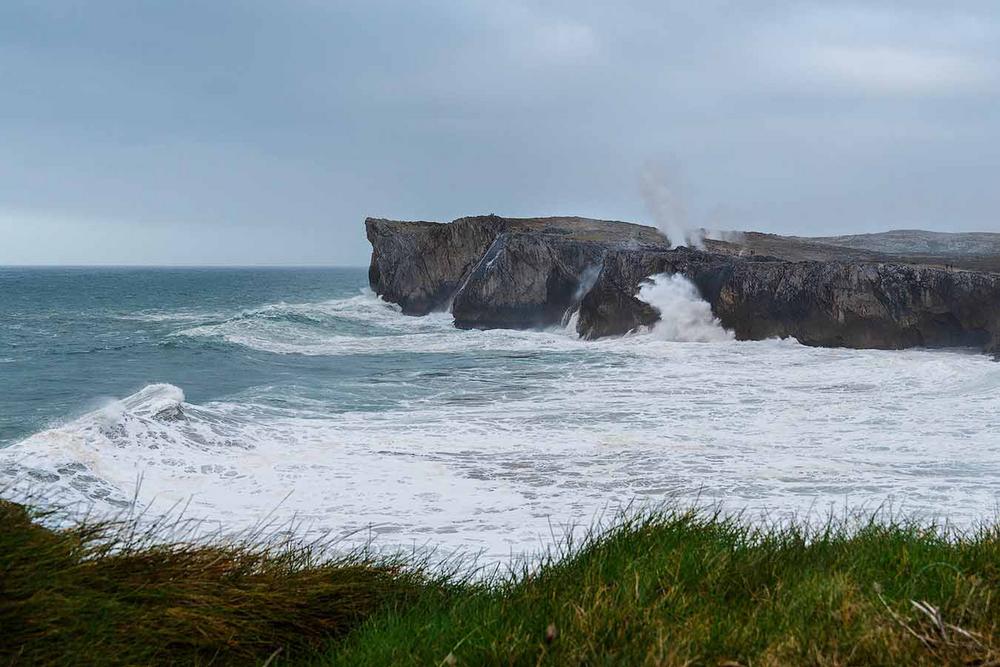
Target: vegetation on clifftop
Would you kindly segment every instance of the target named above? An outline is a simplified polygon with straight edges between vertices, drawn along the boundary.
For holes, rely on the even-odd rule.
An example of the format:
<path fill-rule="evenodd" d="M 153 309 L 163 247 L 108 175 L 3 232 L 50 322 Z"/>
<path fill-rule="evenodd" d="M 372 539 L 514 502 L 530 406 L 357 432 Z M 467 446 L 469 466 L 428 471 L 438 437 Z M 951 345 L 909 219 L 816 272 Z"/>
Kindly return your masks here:
<path fill-rule="evenodd" d="M 33 524 L 31 513 L 16 505 L 0 502 L 0 662 L 14 664 L 178 664 L 453 665 L 618 664 L 792 665 L 1000 664 L 1000 531 L 994 527 L 958 537 L 908 523 L 875 521 L 849 528 L 834 523 L 819 531 L 794 526 L 757 530 L 740 521 L 692 511 L 623 518 L 616 527 L 512 575 L 483 580 L 429 575 L 422 566 L 357 555 L 320 563 L 307 549 L 284 548 L 161 546 L 106 525 L 53 532 Z"/>

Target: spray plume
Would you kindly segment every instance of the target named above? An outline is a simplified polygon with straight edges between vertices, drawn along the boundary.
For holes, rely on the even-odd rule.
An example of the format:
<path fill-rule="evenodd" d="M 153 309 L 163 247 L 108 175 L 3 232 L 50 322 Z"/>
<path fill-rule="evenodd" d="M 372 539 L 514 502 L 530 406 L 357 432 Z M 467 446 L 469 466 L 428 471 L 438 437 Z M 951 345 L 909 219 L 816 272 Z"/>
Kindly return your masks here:
<path fill-rule="evenodd" d="M 703 230 L 690 228 L 688 224 L 688 213 L 684 198 L 680 195 L 676 177 L 672 177 L 671 172 L 664 165 L 650 162 L 645 165 L 640 174 L 640 191 L 646 206 L 656 226 L 668 239 L 672 246 L 684 245 L 696 248 L 703 248 Z"/>
<path fill-rule="evenodd" d="M 689 342 L 721 342 L 733 339 L 733 334 L 722 327 L 720 321 L 714 317 L 709 303 L 702 299 L 695 285 L 685 276 L 678 274 L 658 274 L 641 287 L 638 298 L 660 311 L 661 319 L 653 326 L 652 336 L 661 340 Z"/>

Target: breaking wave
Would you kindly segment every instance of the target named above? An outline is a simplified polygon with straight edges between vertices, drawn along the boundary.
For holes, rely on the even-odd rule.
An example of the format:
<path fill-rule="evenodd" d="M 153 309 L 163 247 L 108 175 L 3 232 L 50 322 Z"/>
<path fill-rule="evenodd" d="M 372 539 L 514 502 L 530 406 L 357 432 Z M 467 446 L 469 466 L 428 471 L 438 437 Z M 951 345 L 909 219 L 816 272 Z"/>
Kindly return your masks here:
<path fill-rule="evenodd" d="M 479 551 L 496 558 L 537 548 L 556 526 L 588 522 L 600 512 L 635 502 L 724 501 L 729 508 L 779 516 L 896 499 L 906 510 L 968 524 L 995 511 L 1000 474 L 999 415 L 1000 371 L 994 363 L 972 354 L 915 351 L 883 353 L 805 348 L 775 341 L 751 344 L 709 345 L 652 341 L 638 355 L 610 345 L 581 356 L 513 357 L 506 364 L 401 373 L 392 383 L 368 387 L 399 396 L 385 408 L 336 410 L 338 401 L 358 387 L 330 388 L 325 398 L 291 387 L 263 387 L 227 401 L 188 404 L 177 386 L 156 384 L 61 426 L 44 430 L 0 452 L 0 478 L 6 494 L 45 495 L 58 503 L 91 506 L 97 514 L 129 510 L 153 518 L 182 506 L 186 516 L 204 520 L 206 530 L 245 530 L 267 520 L 305 535 L 320 532 L 399 549 L 425 545 Z M 287 408 L 278 410 L 266 402 L 278 397 Z"/>
<path fill-rule="evenodd" d="M 275 304 L 242 313 L 225 321 L 183 329 L 175 334 L 175 338 L 218 340 L 264 352 L 313 356 L 412 353 L 448 353 L 460 348 L 464 342 L 470 349 L 484 351 L 521 351 L 571 348 L 576 342 L 576 332 L 560 326 L 546 332 L 524 332 L 505 330 L 467 331 L 455 329 L 451 313 L 439 312 L 420 317 L 403 316 L 398 306 L 382 300 L 368 289 L 361 294 L 351 298 L 304 304 Z"/>
<path fill-rule="evenodd" d="M 577 311 L 569 313 L 563 325 L 540 331 L 493 329 L 481 331 L 455 329 L 451 313 L 439 312 L 420 317 L 403 316 L 398 306 L 384 301 L 369 290 L 350 298 L 303 304 L 277 303 L 246 311 L 230 318 L 179 330 L 171 336 L 172 340 L 196 340 L 219 341 L 267 353 L 313 356 L 383 355 L 404 353 L 507 352 L 569 352 L 620 347 L 635 348 L 658 341 L 687 342 L 718 342 L 732 340 L 732 335 L 721 327 L 693 285 L 682 276 L 661 275 L 641 289 L 639 297 L 659 309 L 663 318 L 645 335 L 633 336 L 626 342 L 613 340 L 581 341 L 576 333 Z M 639 349 L 638 354 L 650 352 Z"/>
<path fill-rule="evenodd" d="M 131 512 L 152 518 L 179 508 L 210 530 L 238 531 L 268 522 L 305 535 L 324 533 L 392 548 L 433 546 L 482 552 L 498 559 L 537 549 L 565 524 L 589 524 L 597 514 L 636 502 L 724 501 L 728 508 L 777 517 L 894 500 L 914 514 L 943 516 L 967 525 L 995 513 L 1000 467 L 1000 365 L 968 352 L 915 350 L 888 352 L 813 348 L 778 340 L 704 345 L 698 341 L 730 341 L 690 283 L 659 277 L 639 295 L 663 312 L 663 320 L 647 332 L 619 339 L 581 342 L 570 328 L 547 331 L 464 331 L 453 328 L 449 314 L 410 318 L 369 293 L 313 303 L 276 303 L 226 316 L 205 313 L 202 319 L 163 318 L 173 345 L 213 340 L 213 355 L 259 350 L 303 359 L 275 358 L 279 373 L 210 401 L 190 402 L 181 387 L 156 383 L 0 450 L 0 484 L 5 496 L 45 496 L 60 504 L 79 504 L 99 513 Z M 184 355 L 168 349 L 171 363 Z"/>
<path fill-rule="evenodd" d="M 652 335 L 659 340 L 686 342 L 721 342 L 734 339 L 732 333 L 725 330 L 717 318 L 712 314 L 710 305 L 702 298 L 694 284 L 685 276 L 678 274 L 660 274 L 652 277 L 651 282 L 643 284 L 637 297 L 657 309 L 660 314 L 660 320 L 652 327 Z"/>
<path fill-rule="evenodd" d="M 147 483 L 157 488 L 155 492 L 177 500 L 185 498 L 183 492 L 169 484 L 160 485 L 164 472 L 172 468 L 203 473 L 210 469 L 226 474 L 218 465 L 218 456 L 228 450 L 253 448 L 235 420 L 206 409 L 184 403 L 183 390 L 170 384 L 152 384 L 123 399 L 111 401 L 99 408 L 67 423 L 41 432 L 0 451 L 0 479 L 6 478 L 3 489 L 27 497 L 43 491 L 52 503 L 71 504 L 82 502 L 100 502 L 116 507 L 128 507 L 137 492 L 136 485 L 142 477 L 149 475 Z"/>

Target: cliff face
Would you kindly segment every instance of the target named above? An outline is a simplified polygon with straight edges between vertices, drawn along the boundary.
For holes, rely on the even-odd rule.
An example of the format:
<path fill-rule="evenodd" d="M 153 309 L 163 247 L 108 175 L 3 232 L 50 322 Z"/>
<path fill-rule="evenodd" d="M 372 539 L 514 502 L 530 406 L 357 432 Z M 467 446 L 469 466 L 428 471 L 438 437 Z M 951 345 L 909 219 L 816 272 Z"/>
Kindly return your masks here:
<path fill-rule="evenodd" d="M 620 335 L 657 321 L 661 313 L 636 297 L 642 283 L 652 275 L 681 273 L 691 279 L 722 323 L 741 340 L 791 336 L 808 345 L 890 349 L 917 346 L 973 346 L 1000 353 L 1000 273 L 951 270 L 927 265 L 861 260 L 845 250 L 845 260 L 789 261 L 775 257 L 698 251 L 685 248 L 670 249 L 664 237 L 650 227 L 578 218 L 505 219 L 493 215 L 460 219 L 450 224 L 397 222 L 370 219 L 365 223 L 373 249 L 370 277 L 372 288 L 385 299 L 400 304 L 405 313 L 418 314 L 450 308 L 459 327 L 494 328 L 532 328 L 560 324 L 573 309 L 579 311 L 578 332 L 586 338 Z"/>
<path fill-rule="evenodd" d="M 607 255 L 601 275 L 580 304 L 579 332 L 589 338 L 623 334 L 637 326 L 653 324 L 660 315 L 634 296 L 645 277 L 661 273 L 681 273 L 692 280 L 724 326 L 742 340 L 792 336 L 807 345 L 838 347 L 893 349 L 909 347 L 975 346 L 993 351 L 1000 328 L 1000 275 L 898 264 L 829 262 L 790 262 L 764 257 L 739 258 L 692 251 L 679 250 L 663 252 L 618 252 Z"/>
<path fill-rule="evenodd" d="M 370 218 L 366 220 L 366 236 L 374 248 L 369 271 L 369 281 L 373 289 L 386 300 L 399 304 L 405 314 L 423 315 L 435 310 L 444 309 L 471 269 L 480 261 L 490 244 L 494 242 L 502 222 L 489 219 L 461 219 L 447 225 L 431 222 L 400 222 Z"/>
<path fill-rule="evenodd" d="M 455 297 L 452 310 L 457 326 L 471 328 L 527 328 L 552 325 L 560 322 L 564 314 L 582 298 L 580 286 L 586 284 L 588 269 L 596 278 L 605 249 L 598 243 L 551 236 L 516 233 L 499 235 L 484 257 L 484 261 L 475 267 L 461 291 Z"/>
<path fill-rule="evenodd" d="M 625 223 L 574 218 L 507 219 L 494 216 L 460 218 L 452 223 L 400 222 L 369 218 L 366 222 L 367 237 L 374 247 L 368 276 L 373 290 L 385 299 L 400 304 L 404 313 L 417 315 L 450 308 L 460 328 L 529 328 L 558 324 L 567 310 L 582 298 L 581 286 L 596 279 L 603 256 L 612 248 L 666 247 L 665 239 L 656 229 Z"/>

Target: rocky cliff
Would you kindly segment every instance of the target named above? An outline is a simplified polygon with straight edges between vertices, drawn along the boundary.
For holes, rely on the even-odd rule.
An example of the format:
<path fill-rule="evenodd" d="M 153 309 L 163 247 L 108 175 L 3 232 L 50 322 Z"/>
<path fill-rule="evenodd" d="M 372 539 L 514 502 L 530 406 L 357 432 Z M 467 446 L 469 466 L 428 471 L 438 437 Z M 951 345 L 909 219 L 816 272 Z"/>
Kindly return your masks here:
<path fill-rule="evenodd" d="M 532 328 L 561 324 L 572 311 L 579 312 L 577 331 L 586 339 L 617 335 L 655 323 L 662 314 L 636 297 L 643 282 L 655 274 L 681 274 L 691 279 L 722 324 L 742 340 L 790 336 L 808 345 L 878 348 L 973 346 L 1000 353 L 1000 273 L 958 270 L 930 264 L 895 261 L 830 248 L 821 260 L 798 261 L 740 251 L 734 244 L 708 244 L 711 252 L 671 247 L 657 229 L 625 223 L 577 218 L 508 219 L 495 216 L 465 217 L 448 224 L 370 219 L 365 222 L 373 250 L 369 276 L 373 290 L 411 315 L 450 309 L 459 328 Z"/>
<path fill-rule="evenodd" d="M 567 310 L 579 302 L 585 292 L 584 287 L 596 279 L 603 258 L 610 249 L 666 248 L 666 240 L 656 229 L 627 223 L 568 217 L 556 218 L 509 219 L 491 215 L 462 218 L 447 224 L 427 222 L 400 222 L 369 218 L 366 222 L 367 236 L 373 247 L 369 278 L 373 290 L 385 299 L 399 304 L 404 313 L 420 315 L 436 310 L 451 310 L 459 328 L 526 328 L 558 325 Z"/>

